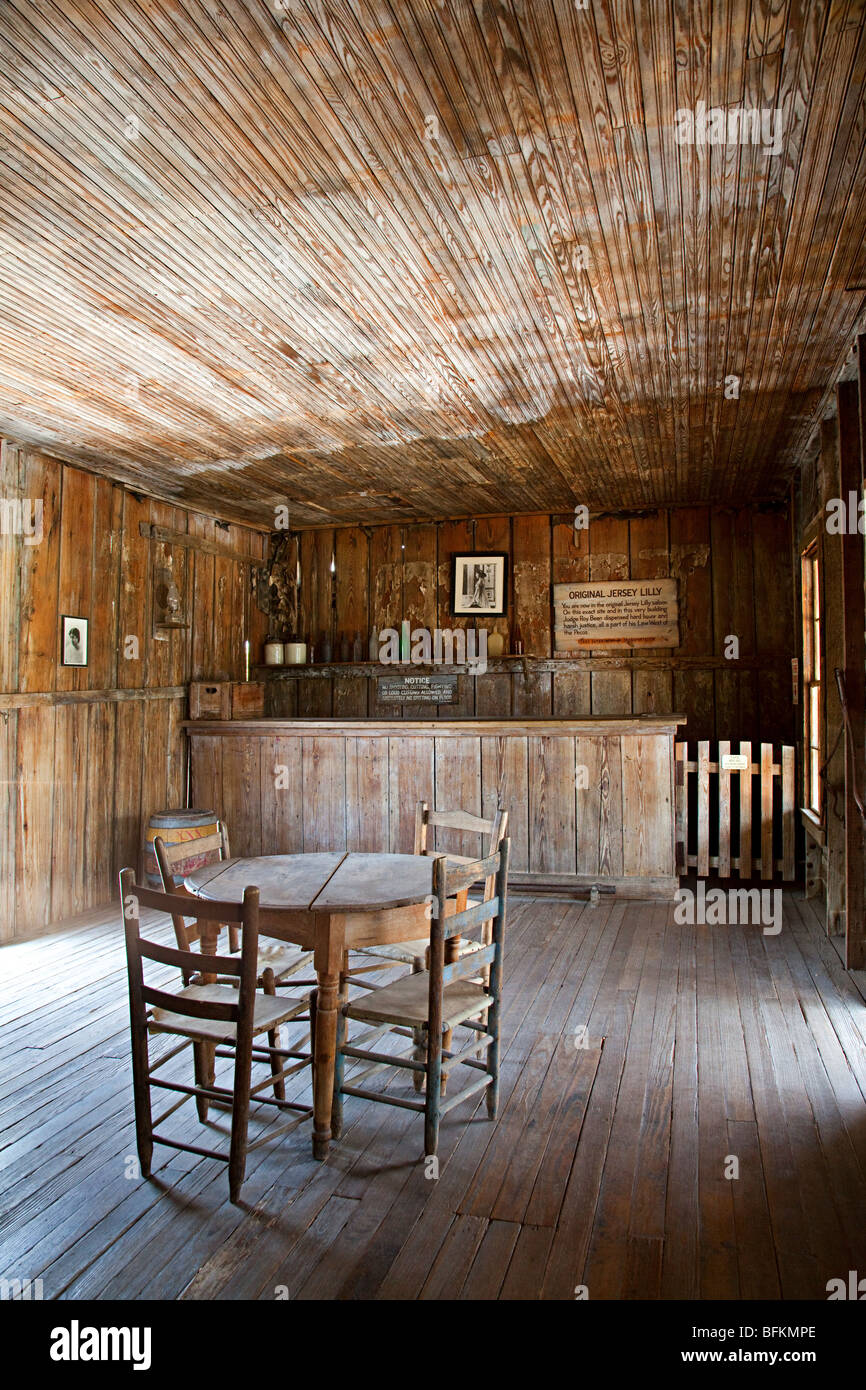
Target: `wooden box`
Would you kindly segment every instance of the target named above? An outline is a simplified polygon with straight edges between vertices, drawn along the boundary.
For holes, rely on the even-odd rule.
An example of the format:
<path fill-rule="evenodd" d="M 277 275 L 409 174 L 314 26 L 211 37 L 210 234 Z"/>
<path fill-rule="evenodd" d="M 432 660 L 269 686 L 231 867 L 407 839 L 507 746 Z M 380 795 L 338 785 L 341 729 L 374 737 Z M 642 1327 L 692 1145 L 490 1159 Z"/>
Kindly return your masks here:
<path fill-rule="evenodd" d="M 191 682 L 189 689 L 189 718 L 195 720 L 227 720 L 231 718 L 232 686 L 231 682 L 210 681 L 212 682 Z"/>
<path fill-rule="evenodd" d="M 233 682 L 231 686 L 231 719 L 238 719 L 264 717 L 265 690 L 264 682 Z"/>

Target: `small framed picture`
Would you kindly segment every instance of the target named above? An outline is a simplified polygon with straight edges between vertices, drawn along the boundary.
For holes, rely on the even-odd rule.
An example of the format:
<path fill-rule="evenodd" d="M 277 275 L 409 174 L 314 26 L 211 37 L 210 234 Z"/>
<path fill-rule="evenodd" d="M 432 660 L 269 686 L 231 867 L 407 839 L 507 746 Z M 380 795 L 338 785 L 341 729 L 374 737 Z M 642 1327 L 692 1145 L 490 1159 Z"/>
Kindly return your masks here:
<path fill-rule="evenodd" d="M 488 553 L 484 554 L 452 554 L 451 611 L 453 615 L 480 616 L 490 617 L 503 615 L 506 611 L 507 593 L 506 585 L 508 557 L 506 553 Z"/>
<path fill-rule="evenodd" d="M 88 666 L 88 620 L 77 616 L 62 615 L 62 639 L 61 664 L 67 666 Z"/>

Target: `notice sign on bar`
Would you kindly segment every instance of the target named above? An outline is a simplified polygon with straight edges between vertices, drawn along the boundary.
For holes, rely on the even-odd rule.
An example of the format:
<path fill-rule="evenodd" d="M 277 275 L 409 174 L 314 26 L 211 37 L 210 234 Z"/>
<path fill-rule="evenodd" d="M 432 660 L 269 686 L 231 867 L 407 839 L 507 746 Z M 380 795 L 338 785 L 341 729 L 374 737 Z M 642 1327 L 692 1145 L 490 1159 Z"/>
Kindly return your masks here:
<path fill-rule="evenodd" d="M 677 580 L 668 579 L 605 581 L 554 585 L 555 633 L 555 649 L 559 652 L 606 647 L 667 647 L 679 645 Z"/>

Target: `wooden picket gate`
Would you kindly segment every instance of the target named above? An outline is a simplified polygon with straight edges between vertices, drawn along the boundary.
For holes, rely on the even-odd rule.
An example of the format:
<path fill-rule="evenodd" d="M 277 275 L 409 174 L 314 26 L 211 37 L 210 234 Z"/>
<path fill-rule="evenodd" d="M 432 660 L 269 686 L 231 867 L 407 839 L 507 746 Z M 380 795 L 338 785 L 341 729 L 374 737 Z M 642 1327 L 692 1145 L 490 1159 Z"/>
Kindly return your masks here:
<path fill-rule="evenodd" d="M 697 743 L 697 759 L 690 760 L 687 742 L 676 742 L 676 869 L 681 876 L 694 869 L 700 878 L 714 871 L 722 878 L 737 877 L 771 879 L 777 870 L 785 881 L 795 878 L 795 748 L 782 745 L 777 759 L 772 744 L 761 743 L 759 760 L 753 762 L 751 742 L 739 742 L 739 752 L 732 755 L 730 741 L 718 741 L 716 759 L 711 761 L 709 740 Z M 756 853 L 752 838 L 759 827 L 760 850 Z M 689 852 L 690 821 L 695 851 Z M 782 856 L 775 854 L 774 841 Z"/>

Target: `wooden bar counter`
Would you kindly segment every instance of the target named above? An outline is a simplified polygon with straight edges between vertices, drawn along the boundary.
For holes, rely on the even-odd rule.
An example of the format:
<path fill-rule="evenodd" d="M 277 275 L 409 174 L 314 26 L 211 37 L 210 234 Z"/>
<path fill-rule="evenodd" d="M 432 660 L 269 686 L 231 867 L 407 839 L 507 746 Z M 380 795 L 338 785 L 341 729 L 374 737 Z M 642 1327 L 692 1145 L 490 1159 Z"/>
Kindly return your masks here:
<path fill-rule="evenodd" d="M 213 809 L 228 823 L 233 856 L 341 850 L 411 853 L 416 802 L 423 798 L 436 808 L 460 808 L 490 817 L 499 801 L 509 810 L 514 885 L 563 888 L 598 882 L 614 885 L 619 896 L 668 898 L 676 888 L 674 852 L 674 737 L 685 716 L 675 714 L 572 720 L 256 720 L 188 721 L 193 805 Z M 466 854 L 481 853 L 477 835 L 443 833 L 435 848 Z"/>

